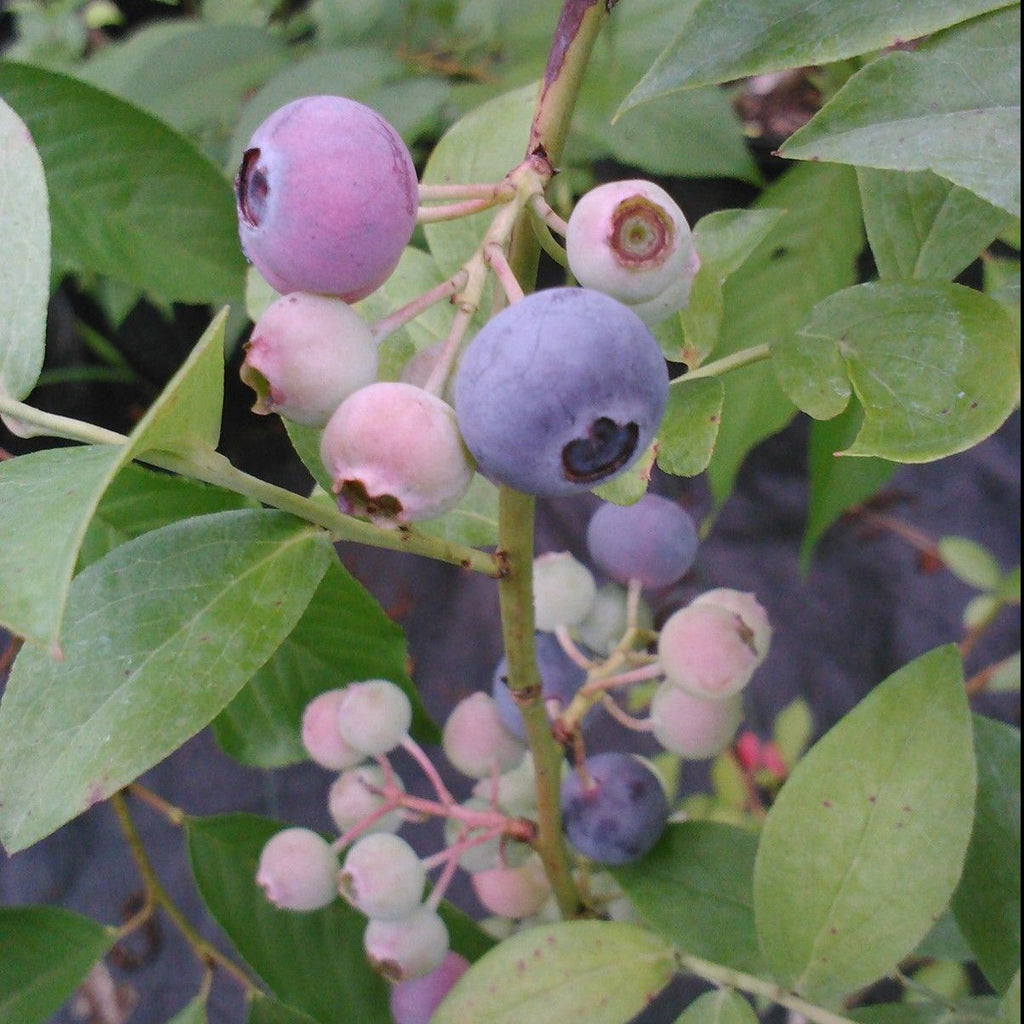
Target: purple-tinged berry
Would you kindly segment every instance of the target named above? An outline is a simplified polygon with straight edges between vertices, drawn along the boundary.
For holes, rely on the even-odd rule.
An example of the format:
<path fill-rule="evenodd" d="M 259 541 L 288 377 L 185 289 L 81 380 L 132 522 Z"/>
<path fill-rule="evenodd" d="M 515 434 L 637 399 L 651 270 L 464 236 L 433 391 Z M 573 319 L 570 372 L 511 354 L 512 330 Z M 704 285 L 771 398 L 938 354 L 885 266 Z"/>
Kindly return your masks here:
<path fill-rule="evenodd" d="M 329 843 L 317 833 L 305 828 L 293 827 L 277 833 L 263 846 L 255 879 L 269 902 L 281 909 L 309 912 L 327 906 L 337 895 L 336 883 L 337 859 Z"/>
<path fill-rule="evenodd" d="M 586 538 L 588 552 L 595 565 L 615 581 L 626 585 L 631 579 L 638 579 L 644 588 L 657 589 L 669 586 L 683 577 L 695 560 L 699 542 L 696 526 L 688 513 L 670 499 L 647 492 L 637 503 L 626 506 L 605 503 L 594 512 L 588 524 Z"/>
<path fill-rule="evenodd" d="M 321 440 L 321 458 L 332 479 L 340 510 L 349 514 L 366 516 L 379 525 L 396 525 L 440 516 L 457 505 L 470 485 L 475 468 L 462 440 L 452 408 L 433 394 L 403 382 L 377 382 L 354 393 L 342 403 L 326 425 Z"/>
<path fill-rule="evenodd" d="M 668 398 L 668 374 L 658 343 L 640 318 L 620 302 L 589 288 L 556 288 L 531 294 L 501 311 L 482 328 L 463 353 L 455 382 L 455 409 L 463 436 L 482 473 L 493 481 L 530 495 L 555 496 L 585 492 L 627 470 L 653 442 Z"/>
<path fill-rule="evenodd" d="M 377 112 L 353 100 L 321 94 L 296 100 L 278 109 L 259 126 L 248 143 L 235 182 L 240 238 L 244 252 L 272 287 L 282 293 L 301 291 L 332 295 L 352 303 L 374 291 L 393 271 L 415 228 L 418 203 L 418 185 L 413 161 L 401 137 Z"/>
<path fill-rule="evenodd" d="M 373 920 L 394 920 L 408 916 L 420 905 L 426 880 L 426 872 L 418 855 L 404 839 L 389 833 L 373 833 L 358 839 L 349 850 L 337 878 L 338 889 L 343 897 L 354 907 Z"/>
<path fill-rule="evenodd" d="M 561 803 L 566 837 L 577 851 L 598 863 L 615 866 L 640 860 L 654 845 L 666 827 L 669 807 L 661 781 L 644 760 L 633 754 L 612 752 L 594 755 L 586 760 L 584 778 L 575 770 L 564 777 L 561 787 Z"/>
<path fill-rule="evenodd" d="M 424 976 L 395 984 L 390 989 L 390 1011 L 395 1024 L 429 1024 L 434 1012 L 469 966 L 468 961 L 458 953 L 449 951 L 439 966 Z"/>
<path fill-rule="evenodd" d="M 663 682 L 656 690 L 650 708 L 650 715 L 653 737 L 667 750 L 689 760 L 701 760 L 714 757 L 727 747 L 733 739 L 743 718 L 742 694 L 737 693 L 727 698 L 710 700 L 696 697 L 671 682 Z"/>
<path fill-rule="evenodd" d="M 377 347 L 369 327 L 353 309 L 341 300 L 309 293 L 296 292 L 281 297 L 271 304 L 259 318 L 245 347 L 245 358 L 240 371 L 241 379 L 256 391 L 257 398 L 252 411 L 262 414 L 275 413 L 305 426 L 322 428 L 342 401 L 353 392 L 374 382 L 378 366 Z"/>
<path fill-rule="evenodd" d="M 392 982 L 400 982 L 426 975 L 438 968 L 444 960 L 449 948 L 448 930 L 438 913 L 423 903 L 407 916 L 396 920 L 370 919 L 364 934 L 364 949 L 374 969 Z"/>

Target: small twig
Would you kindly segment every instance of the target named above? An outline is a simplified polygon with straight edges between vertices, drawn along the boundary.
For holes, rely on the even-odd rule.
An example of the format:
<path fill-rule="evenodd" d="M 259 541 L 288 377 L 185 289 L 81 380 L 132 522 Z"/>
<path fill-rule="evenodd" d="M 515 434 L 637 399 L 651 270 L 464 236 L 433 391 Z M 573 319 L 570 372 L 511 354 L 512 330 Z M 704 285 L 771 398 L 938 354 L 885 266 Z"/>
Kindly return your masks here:
<path fill-rule="evenodd" d="M 397 330 L 435 304 L 454 295 L 465 286 L 468 276 L 465 270 L 459 270 L 453 276 L 377 321 L 371 327 L 371 334 L 375 342 L 380 343 Z"/>

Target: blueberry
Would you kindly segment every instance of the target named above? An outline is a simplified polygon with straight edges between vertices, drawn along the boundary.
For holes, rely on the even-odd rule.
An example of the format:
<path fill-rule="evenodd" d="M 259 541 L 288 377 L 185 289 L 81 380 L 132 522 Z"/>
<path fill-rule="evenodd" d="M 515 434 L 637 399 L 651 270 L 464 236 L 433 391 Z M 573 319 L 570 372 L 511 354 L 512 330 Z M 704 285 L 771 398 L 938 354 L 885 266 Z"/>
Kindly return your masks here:
<path fill-rule="evenodd" d="M 599 507 L 590 519 L 586 535 L 588 551 L 595 565 L 615 581 L 625 584 L 634 578 L 640 580 L 642 586 L 654 589 L 665 587 L 677 581 L 691 568 L 697 552 L 698 536 L 694 522 L 687 512 L 671 500 L 648 492 L 634 505 L 622 506 L 607 503 Z"/>
<path fill-rule="evenodd" d="M 652 443 L 667 402 L 668 374 L 659 346 L 642 320 L 625 305 L 601 293 L 586 288 L 557 288 L 531 294 L 502 311 L 482 328 L 463 353 L 455 384 L 455 411 L 465 441 L 485 477 L 522 492 L 546 497 L 584 492 L 626 470 Z"/>
<path fill-rule="evenodd" d="M 653 847 L 665 828 L 669 807 L 661 782 L 652 769 L 637 755 L 618 752 L 596 754 L 585 761 L 586 783 L 575 770 L 566 775 L 561 785 L 561 802 L 564 830 L 569 841 L 577 851 L 598 863 L 615 866 L 639 860 Z"/>
<path fill-rule="evenodd" d="M 270 285 L 280 292 L 306 291 L 336 296 L 353 303 L 376 289 L 391 274 L 415 228 L 419 190 L 413 161 L 398 132 L 371 108 L 344 97 L 321 95 L 302 98 L 279 108 L 260 125 L 247 145 L 235 183 L 240 239 L 244 251 Z"/>

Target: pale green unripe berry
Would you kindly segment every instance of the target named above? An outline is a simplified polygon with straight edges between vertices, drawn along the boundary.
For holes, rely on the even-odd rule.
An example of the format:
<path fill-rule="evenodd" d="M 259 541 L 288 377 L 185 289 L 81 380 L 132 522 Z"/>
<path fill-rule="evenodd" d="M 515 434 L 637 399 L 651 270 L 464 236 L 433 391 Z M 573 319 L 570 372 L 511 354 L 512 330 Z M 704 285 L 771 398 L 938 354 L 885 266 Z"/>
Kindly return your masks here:
<path fill-rule="evenodd" d="M 497 712 L 494 700 L 489 693 L 478 691 L 458 702 L 450 713 L 443 730 L 442 742 L 445 755 L 456 770 L 471 778 L 480 779 L 510 770 L 521 761 L 525 750 L 524 744 L 505 728 Z"/>
<path fill-rule="evenodd" d="M 598 588 L 590 610 L 587 615 L 578 625 L 575 632 L 578 639 L 589 649 L 600 655 L 607 655 L 621 639 L 627 626 L 627 589 L 619 584 L 609 583 Z M 651 629 L 653 625 L 653 615 L 649 605 L 641 598 L 637 607 L 637 628 Z"/>
<path fill-rule="evenodd" d="M 710 700 L 698 698 L 671 682 L 660 684 L 649 707 L 653 736 L 665 749 L 689 760 L 702 760 L 716 756 L 732 741 L 743 718 L 742 694 L 737 693 L 723 699 Z"/>
<path fill-rule="evenodd" d="M 335 880 L 337 869 L 337 859 L 329 844 L 322 836 L 306 828 L 294 827 L 277 833 L 263 846 L 255 879 L 269 902 L 281 909 L 307 912 L 322 908 L 332 902 L 336 895 Z"/>
<path fill-rule="evenodd" d="M 692 601 L 694 605 L 713 604 L 733 612 L 741 618 L 744 624 L 752 632 L 751 643 L 761 662 L 769 652 L 772 630 L 766 611 L 753 593 L 744 592 L 729 588 L 717 588 L 701 594 Z"/>
<path fill-rule="evenodd" d="M 346 687 L 338 708 L 338 728 L 344 742 L 370 756 L 385 754 L 400 744 L 411 726 L 412 710 L 409 698 L 398 686 L 388 680 L 369 680 L 350 684 Z"/>
<path fill-rule="evenodd" d="M 509 815 L 524 817 L 530 817 L 536 809 L 536 776 L 532 756 L 527 751 L 517 765 L 497 778 L 496 795 L 498 806 Z M 489 778 L 482 778 L 473 786 L 473 795 L 484 801 L 489 800 L 495 791 L 494 781 Z"/>
<path fill-rule="evenodd" d="M 534 585 L 535 628 L 542 631 L 553 631 L 560 625 L 573 627 L 583 620 L 590 610 L 596 593 L 596 584 L 590 570 L 568 552 L 562 551 L 543 554 L 535 558 L 533 563 Z"/>
<path fill-rule="evenodd" d="M 305 426 L 322 428 L 343 400 L 355 391 L 376 381 L 378 365 L 377 347 L 369 327 L 353 309 L 339 299 L 301 292 L 295 292 L 278 298 L 260 316 L 245 347 L 245 359 L 240 370 L 241 379 L 256 391 L 257 399 L 252 409 L 259 414 L 275 413 Z"/>
<path fill-rule="evenodd" d="M 339 832 L 344 833 L 380 809 L 385 804 L 385 799 L 378 790 L 385 785 L 385 772 L 379 765 L 368 763 L 343 771 L 332 784 L 328 792 L 328 810 Z M 396 809 L 375 820 L 366 830 L 373 832 L 397 832 L 403 821 L 402 812 Z M 401 779 L 392 772 L 391 782 L 402 789 Z"/>
<path fill-rule="evenodd" d="M 449 939 L 447 928 L 437 912 L 425 905 L 421 905 L 408 916 L 397 920 L 370 919 L 364 934 L 364 949 L 374 969 L 393 983 L 424 976 L 441 965 L 448 951 Z"/>
<path fill-rule="evenodd" d="M 351 905 L 372 919 L 393 920 L 405 917 L 414 911 L 421 901 L 426 880 L 426 872 L 418 855 L 404 839 L 389 833 L 375 833 L 362 837 L 349 849 L 337 879 L 339 892 Z"/>

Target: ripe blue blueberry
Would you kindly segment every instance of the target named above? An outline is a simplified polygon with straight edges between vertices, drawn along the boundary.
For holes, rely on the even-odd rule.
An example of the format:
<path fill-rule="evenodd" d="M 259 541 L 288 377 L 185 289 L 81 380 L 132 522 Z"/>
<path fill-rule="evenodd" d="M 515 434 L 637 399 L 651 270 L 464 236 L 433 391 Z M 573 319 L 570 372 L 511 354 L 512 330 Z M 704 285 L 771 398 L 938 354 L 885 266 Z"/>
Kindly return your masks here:
<path fill-rule="evenodd" d="M 615 581 L 625 584 L 631 579 L 638 579 L 643 587 L 655 589 L 668 586 L 681 578 L 691 567 L 696 555 L 699 541 L 695 525 L 688 513 L 674 502 L 659 495 L 648 493 L 632 506 L 621 506 L 607 503 L 599 507 L 590 519 L 586 535 L 588 551 L 595 565 Z"/>
<path fill-rule="evenodd" d="M 662 785 L 654 771 L 638 756 L 626 753 L 611 752 L 594 755 L 585 761 L 586 781 L 575 771 L 566 775 L 561 785 L 561 803 L 565 833 L 572 846 L 583 855 L 599 863 L 614 866 L 639 860 L 653 847 L 665 829 L 669 808 Z"/>
<path fill-rule="evenodd" d="M 418 202 L 417 175 L 408 149 L 394 128 L 369 107 L 344 97 L 321 95 L 297 99 L 274 112 L 257 129 L 247 145 L 235 183 L 240 239 L 244 251 L 270 285 L 280 292 L 306 291 L 336 296 L 353 303 L 376 289 L 391 274 L 415 228 Z"/>
<path fill-rule="evenodd" d="M 601 293 L 586 288 L 557 288 L 534 293 L 506 308 L 484 326 L 464 351 L 455 382 L 455 404 L 460 430 L 482 473 L 493 481 L 528 494 L 556 496 L 583 492 L 624 472 L 652 443 L 668 398 L 668 374 L 658 344 L 642 320 L 625 305 Z"/>

